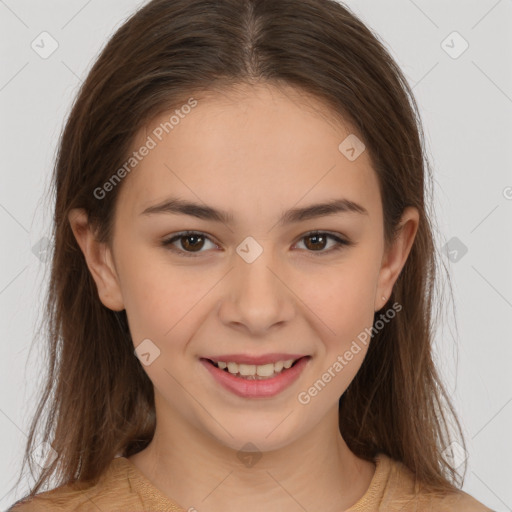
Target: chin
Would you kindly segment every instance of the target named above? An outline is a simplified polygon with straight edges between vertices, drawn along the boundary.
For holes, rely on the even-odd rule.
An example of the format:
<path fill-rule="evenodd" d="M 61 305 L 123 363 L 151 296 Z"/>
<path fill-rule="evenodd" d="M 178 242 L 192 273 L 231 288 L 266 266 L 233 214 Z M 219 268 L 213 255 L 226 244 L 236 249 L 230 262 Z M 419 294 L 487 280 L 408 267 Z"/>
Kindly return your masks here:
<path fill-rule="evenodd" d="M 232 422 L 225 422 L 223 425 L 229 433 L 229 434 L 221 427 L 217 425 L 208 433 L 218 443 L 237 452 L 242 451 L 267 452 L 281 449 L 294 441 L 300 434 L 297 430 L 293 430 L 293 426 L 288 420 L 284 421 L 286 414 L 282 414 L 277 418 L 268 418 L 267 421 L 258 421 L 256 420 L 249 425 L 247 415 L 239 420 Z"/>

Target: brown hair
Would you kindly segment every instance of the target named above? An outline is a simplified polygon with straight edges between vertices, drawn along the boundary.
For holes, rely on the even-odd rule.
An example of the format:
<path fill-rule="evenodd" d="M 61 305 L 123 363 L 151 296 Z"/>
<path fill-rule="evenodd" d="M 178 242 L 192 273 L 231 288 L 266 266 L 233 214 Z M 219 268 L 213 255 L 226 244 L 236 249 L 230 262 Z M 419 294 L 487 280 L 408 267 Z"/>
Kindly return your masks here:
<path fill-rule="evenodd" d="M 116 200 L 122 182 L 100 200 L 94 194 L 127 159 L 136 133 L 151 119 L 186 102 L 190 96 L 243 84 L 291 85 L 318 98 L 338 116 L 352 125 L 366 146 L 378 178 L 383 205 L 385 241 L 391 242 L 405 206 L 413 206 L 420 212 L 420 222 L 412 250 L 387 302 L 402 304 L 403 310 L 374 336 L 360 370 L 339 401 L 339 429 L 352 452 L 369 461 L 380 451 L 405 464 L 426 487 L 442 492 L 456 490 L 460 476 L 442 453 L 451 441 L 450 419 L 465 447 L 460 425 L 433 362 L 434 294 L 440 260 L 433 240 L 432 215 L 425 197 L 432 180 L 417 106 L 408 83 L 380 40 L 349 9 L 332 0 L 152 0 L 132 16 L 110 39 L 82 85 L 62 134 L 52 183 L 55 202 L 53 233 L 54 247 L 46 308 L 48 340 L 48 375 L 40 402 L 30 428 L 24 459 L 33 474 L 32 451 L 42 440 L 51 444 L 58 456 L 39 476 L 31 490 L 30 498 L 54 476 L 58 485 L 74 482 L 95 482 L 116 455 L 131 456 L 146 447 L 154 436 L 155 420 L 153 386 L 134 353 L 125 312 L 115 312 L 103 306 L 67 218 L 72 208 L 84 208 L 99 240 L 109 243 Z M 42 426 L 43 437 L 36 441 L 38 426 Z"/>

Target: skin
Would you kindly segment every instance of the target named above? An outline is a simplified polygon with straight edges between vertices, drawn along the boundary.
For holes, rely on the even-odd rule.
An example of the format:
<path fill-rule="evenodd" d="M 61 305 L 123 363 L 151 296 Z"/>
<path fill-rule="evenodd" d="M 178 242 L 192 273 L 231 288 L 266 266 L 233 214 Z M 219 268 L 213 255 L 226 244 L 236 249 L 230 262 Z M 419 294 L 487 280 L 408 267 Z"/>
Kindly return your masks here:
<path fill-rule="evenodd" d="M 408 207 L 403 213 L 401 230 L 393 245 L 385 248 L 381 199 L 377 179 L 366 150 L 352 163 L 337 148 L 351 131 L 349 125 L 333 118 L 324 104 L 294 88 L 258 84 L 198 97 L 198 105 L 153 149 L 123 181 L 116 208 L 112 244 L 98 244 L 82 210 L 73 210 L 68 217 L 105 307 L 126 311 L 135 347 L 148 337 L 161 353 L 150 365 L 143 367 L 154 385 L 157 421 L 153 442 L 129 460 L 160 490 L 183 507 L 212 512 L 241 510 L 259 512 L 318 510 L 329 512 L 346 510 L 365 494 L 374 474 L 375 465 L 355 456 L 349 449 L 338 429 L 338 400 L 358 372 L 368 348 L 362 344 L 360 352 L 306 405 L 298 403 L 297 394 L 308 389 L 350 346 L 359 333 L 372 326 L 374 312 L 383 308 L 409 253 L 418 227 L 418 211 Z M 257 355 L 274 352 L 306 354 L 313 356 L 297 381 L 274 398 L 243 399 L 221 388 L 200 363 L 199 357 L 232 353 Z M 171 196 L 206 204 L 232 212 L 235 221 L 230 225 L 189 216 L 170 214 L 139 215 L 144 209 Z M 278 227 L 277 220 L 284 210 L 343 197 L 362 205 L 369 214 L 342 213 Z M 183 230 L 197 230 L 208 236 L 196 257 L 180 256 L 160 243 Z M 329 231 L 355 243 L 328 253 L 335 244 L 330 238 L 324 246 L 305 236 L 312 230 Z M 236 247 L 249 235 L 261 245 L 263 253 L 250 265 L 237 254 Z M 237 452 L 250 441 L 263 457 L 253 464 L 241 462 Z M 153 120 L 139 132 L 132 148 L 139 148 L 153 128 L 169 117 L 169 113 Z M 174 249 L 186 251 L 188 238 L 174 243 Z"/>

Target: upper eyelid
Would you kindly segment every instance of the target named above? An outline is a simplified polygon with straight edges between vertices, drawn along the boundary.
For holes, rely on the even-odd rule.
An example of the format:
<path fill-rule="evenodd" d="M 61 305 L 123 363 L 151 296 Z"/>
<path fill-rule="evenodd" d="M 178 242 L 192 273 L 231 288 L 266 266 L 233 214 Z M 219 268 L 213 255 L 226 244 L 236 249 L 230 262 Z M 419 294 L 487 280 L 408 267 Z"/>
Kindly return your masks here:
<path fill-rule="evenodd" d="M 176 233 L 164 238 L 162 242 L 170 245 L 183 237 L 194 235 L 201 235 L 203 236 L 216 245 L 219 246 L 220 244 L 216 242 L 215 237 L 206 232 L 190 230 Z M 324 234 L 333 238 L 338 243 L 337 238 L 346 243 L 346 245 L 352 245 L 355 243 L 350 240 L 350 238 L 340 233 L 337 233 L 326 230 L 316 229 L 318 230 L 311 230 L 304 233 L 299 236 L 294 244 L 300 241 L 304 238 L 316 234 Z M 180 249 L 177 249 L 178 251 L 193 254 L 193 252 L 184 251 Z M 205 251 L 198 251 L 197 254 L 198 254 Z"/>
<path fill-rule="evenodd" d="M 215 245 L 221 245 L 216 242 L 216 241 L 215 237 L 206 232 L 190 230 L 185 230 L 187 231 L 179 232 L 175 233 L 165 237 L 162 242 L 168 242 L 171 240 L 175 239 L 174 241 L 178 240 L 182 237 L 194 235 L 201 235 L 208 239 L 213 243 L 215 243 Z"/>

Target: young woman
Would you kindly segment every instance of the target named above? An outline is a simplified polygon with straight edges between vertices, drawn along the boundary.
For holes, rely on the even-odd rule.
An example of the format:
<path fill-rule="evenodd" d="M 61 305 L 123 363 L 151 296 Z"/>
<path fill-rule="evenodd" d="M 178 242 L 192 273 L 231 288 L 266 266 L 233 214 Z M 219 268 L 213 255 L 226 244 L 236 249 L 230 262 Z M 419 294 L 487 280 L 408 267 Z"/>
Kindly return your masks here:
<path fill-rule="evenodd" d="M 48 304 L 49 358 L 48 382 L 30 432 L 24 461 L 33 469 L 43 467 L 29 495 L 10 509 L 19 512 L 36 510 L 167 511 L 176 510 L 219 511 L 489 511 L 461 489 L 456 450 L 464 450 L 464 439 L 452 440 L 447 425 L 457 418 L 432 361 L 433 299 L 438 267 L 427 194 L 429 173 L 417 107 L 405 79 L 376 36 L 346 8 L 332 0 L 152 0 L 125 23 L 111 39 L 84 82 L 63 133 L 55 171 L 54 251 Z"/>

